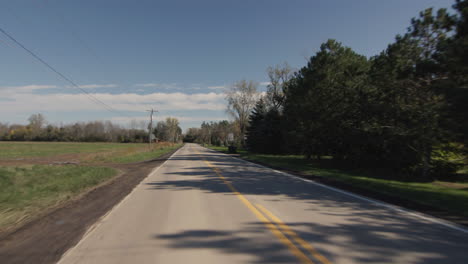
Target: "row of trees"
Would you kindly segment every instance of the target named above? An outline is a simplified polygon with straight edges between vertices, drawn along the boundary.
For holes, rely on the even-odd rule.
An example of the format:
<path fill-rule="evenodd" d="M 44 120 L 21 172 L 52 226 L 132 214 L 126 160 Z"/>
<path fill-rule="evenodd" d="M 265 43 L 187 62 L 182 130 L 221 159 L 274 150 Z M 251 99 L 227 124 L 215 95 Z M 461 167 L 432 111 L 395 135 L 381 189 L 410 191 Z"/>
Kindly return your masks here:
<path fill-rule="evenodd" d="M 230 122 L 226 120 L 216 122 L 203 122 L 200 128 L 190 128 L 186 131 L 184 139 L 185 142 L 194 142 L 203 144 L 207 144 L 221 146 L 227 146 L 233 143 L 234 139 L 239 137 L 239 126 L 234 122 Z M 229 134 L 232 134 L 232 138 L 229 137 Z"/>
<path fill-rule="evenodd" d="M 468 1 L 456 1 L 454 8 L 458 11 L 458 15 L 451 15 L 443 8 L 434 13 L 432 9 L 427 9 L 412 21 L 407 33 L 399 37 L 380 54 L 369 59 L 334 40 L 328 40 L 303 68 L 293 73 L 286 64 L 268 70 L 271 83 L 265 96 L 257 102 L 251 114 L 247 131 L 247 147 L 252 151 L 264 153 L 303 153 L 309 158 L 327 156 L 361 166 L 377 166 L 406 171 L 427 178 L 431 171 L 447 172 L 456 168 L 457 162 L 448 161 L 444 156 L 455 141 L 466 145 L 468 127 Z"/>
<path fill-rule="evenodd" d="M 57 125 L 47 124 L 45 117 L 41 114 L 33 114 L 28 120 L 30 124 L 26 125 L 13 124 L 11 125 L 0 123 L 0 140 L 9 141 L 62 141 L 85 142 L 148 142 L 148 132 L 141 128 L 142 124 L 137 124 L 137 122 L 131 122 L 134 127 L 126 129 L 109 121 L 76 122 L 78 123 L 63 125 Z"/>
<path fill-rule="evenodd" d="M 65 125 L 57 125 L 47 124 L 45 117 L 41 114 L 32 114 L 28 120 L 30 124 L 26 125 L 13 124 L 11 125 L 0 123 L 0 140 L 7 141 L 57 141 L 80 142 L 100 142 L 143 143 L 148 142 L 148 130 L 146 122 L 133 120 L 129 124 L 130 128 L 126 128 L 108 121 L 77 122 L 77 123 Z M 168 118 L 164 121 L 158 122 L 156 127 L 153 132 L 160 141 L 177 142 L 181 140 L 181 130 L 177 118 Z"/>

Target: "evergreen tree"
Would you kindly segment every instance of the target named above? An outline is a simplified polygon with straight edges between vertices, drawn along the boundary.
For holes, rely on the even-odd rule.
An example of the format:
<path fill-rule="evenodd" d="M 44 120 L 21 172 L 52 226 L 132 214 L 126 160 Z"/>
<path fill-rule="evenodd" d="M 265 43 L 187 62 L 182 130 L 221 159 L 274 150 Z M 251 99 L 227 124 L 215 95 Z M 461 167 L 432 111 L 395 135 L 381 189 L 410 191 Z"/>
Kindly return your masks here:
<path fill-rule="evenodd" d="M 253 152 L 263 152 L 264 147 L 266 142 L 264 136 L 263 131 L 264 133 L 265 116 L 267 111 L 265 103 L 262 98 L 257 101 L 249 117 L 249 124 L 247 128 L 246 134 L 247 138 L 246 143 L 248 149 Z"/>
<path fill-rule="evenodd" d="M 329 40 L 321 46 L 320 51 L 311 58 L 307 66 L 301 69 L 294 79 L 288 83 L 285 106 L 285 115 L 291 127 L 290 137 L 296 137 L 303 153 L 308 157 L 315 155 L 330 155 L 342 159 L 346 157 L 350 149 L 358 148 L 359 144 L 355 139 L 362 121 L 361 94 L 365 93 L 369 65 L 365 57 L 357 54 L 349 48 L 343 46 L 334 40 Z"/>

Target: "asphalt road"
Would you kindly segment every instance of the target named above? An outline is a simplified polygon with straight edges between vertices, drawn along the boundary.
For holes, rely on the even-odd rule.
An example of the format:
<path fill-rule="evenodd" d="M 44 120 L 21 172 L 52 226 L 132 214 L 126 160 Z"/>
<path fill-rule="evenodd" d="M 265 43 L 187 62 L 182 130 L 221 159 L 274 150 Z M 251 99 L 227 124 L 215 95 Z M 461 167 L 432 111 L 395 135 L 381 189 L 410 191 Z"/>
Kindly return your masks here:
<path fill-rule="evenodd" d="M 206 149 L 194 144 L 187 144 L 137 186 L 134 191 L 93 227 L 76 246 L 63 255 L 61 263 L 276 263 L 468 263 L 468 233 L 436 222 L 432 219 L 401 211 L 324 187 Z"/>

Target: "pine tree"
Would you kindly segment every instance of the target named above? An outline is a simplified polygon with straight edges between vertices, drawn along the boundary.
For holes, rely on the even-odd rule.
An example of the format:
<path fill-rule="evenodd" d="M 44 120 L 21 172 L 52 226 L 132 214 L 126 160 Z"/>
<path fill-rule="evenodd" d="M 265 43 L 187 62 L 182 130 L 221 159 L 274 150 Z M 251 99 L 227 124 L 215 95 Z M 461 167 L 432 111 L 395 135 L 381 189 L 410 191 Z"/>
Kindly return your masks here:
<path fill-rule="evenodd" d="M 246 132 L 247 138 L 246 143 L 249 150 L 253 152 L 262 152 L 265 144 L 264 134 L 263 134 L 265 122 L 264 121 L 266 113 L 266 106 L 264 101 L 262 98 L 258 100 L 249 117 L 249 125 L 247 129 L 247 134 Z"/>

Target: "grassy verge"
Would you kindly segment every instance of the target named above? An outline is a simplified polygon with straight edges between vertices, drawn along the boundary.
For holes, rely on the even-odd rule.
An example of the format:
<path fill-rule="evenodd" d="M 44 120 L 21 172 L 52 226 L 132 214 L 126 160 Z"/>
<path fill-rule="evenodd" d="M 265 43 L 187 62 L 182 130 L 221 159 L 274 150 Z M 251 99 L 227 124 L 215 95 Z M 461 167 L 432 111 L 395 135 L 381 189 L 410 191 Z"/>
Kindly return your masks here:
<path fill-rule="evenodd" d="M 468 217 L 468 182 L 453 182 L 437 181 L 421 183 L 419 182 L 407 182 L 374 177 L 370 171 L 355 171 L 324 167 L 319 163 L 315 161 L 309 161 L 298 155 L 273 155 L 253 154 L 242 150 L 238 152 L 242 158 L 252 161 L 296 171 L 309 175 L 319 176 L 326 178 L 330 178 L 350 185 L 396 197 L 403 198 L 421 204 L 427 205 L 451 212 L 458 215 L 463 215 Z M 208 147 L 212 149 L 223 152 L 227 151 L 227 147 Z"/>
<path fill-rule="evenodd" d="M 103 167 L 65 166 L 33 165 L 24 165 L 26 166 L 8 167 L 0 167 L 0 229 L 17 222 L 31 215 L 39 213 L 46 208 L 68 199 L 78 194 L 84 190 L 108 179 L 117 174 L 115 169 Z"/>
<path fill-rule="evenodd" d="M 227 147 L 223 146 L 219 146 L 207 145 L 202 145 L 205 147 L 215 150 L 220 152 L 227 153 Z"/>
<path fill-rule="evenodd" d="M 173 151 L 180 147 L 183 144 L 172 144 L 170 145 L 163 145 L 155 146 L 150 152 L 149 150 L 145 151 L 138 151 L 121 155 L 114 156 L 107 159 L 107 161 L 109 161 L 115 163 L 130 163 L 148 160 L 154 159 L 159 157 L 166 153 Z"/>

